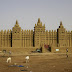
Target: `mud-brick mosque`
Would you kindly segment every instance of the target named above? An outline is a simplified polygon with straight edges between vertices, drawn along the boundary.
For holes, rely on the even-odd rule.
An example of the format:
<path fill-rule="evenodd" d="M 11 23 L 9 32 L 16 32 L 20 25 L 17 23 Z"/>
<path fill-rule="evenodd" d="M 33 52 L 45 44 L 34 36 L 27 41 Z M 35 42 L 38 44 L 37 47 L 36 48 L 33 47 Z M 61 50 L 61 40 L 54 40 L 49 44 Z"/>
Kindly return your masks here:
<path fill-rule="evenodd" d="M 16 52 L 17 50 L 17 52 L 28 53 L 32 51 L 35 51 L 37 49 L 41 49 L 43 53 L 49 52 L 60 53 L 65 53 L 67 48 L 68 48 L 69 51 L 67 51 L 71 53 L 72 51 L 72 31 L 67 31 L 64 27 L 61 21 L 60 24 L 60 25 L 58 29 L 53 31 L 54 30 L 45 30 L 45 25 L 46 24 L 42 25 L 42 22 L 41 22 L 39 17 L 37 24 L 35 24 L 34 31 L 32 30 L 22 30 L 18 23 L 18 21 L 16 21 L 16 23 L 14 27 L 13 26 L 12 30 L 6 30 L 8 31 L 4 30 L 6 31 L 1 30 L 0 33 L 0 50 L 6 50 L 10 51 L 11 50 L 12 52 Z"/>

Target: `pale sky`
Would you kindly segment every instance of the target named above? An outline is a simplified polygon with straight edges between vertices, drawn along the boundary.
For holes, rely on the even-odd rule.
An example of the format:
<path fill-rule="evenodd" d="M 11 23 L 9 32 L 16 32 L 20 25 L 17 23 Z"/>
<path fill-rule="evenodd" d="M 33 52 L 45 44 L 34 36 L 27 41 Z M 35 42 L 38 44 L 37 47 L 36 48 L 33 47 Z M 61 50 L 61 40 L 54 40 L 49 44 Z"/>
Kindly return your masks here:
<path fill-rule="evenodd" d="M 14 27 L 16 20 L 18 20 L 20 26 L 23 30 L 27 29 L 25 30 L 29 29 L 27 30 L 31 29 L 30 30 L 32 29 L 33 31 L 35 24 L 36 22 L 37 24 L 38 18 L 40 18 L 42 23 L 45 24 L 46 30 L 50 30 L 54 29 L 52 30 L 57 30 L 58 26 L 59 28 L 60 22 L 61 21 L 63 22 L 63 26 L 67 29 L 65 30 L 70 30 L 71 32 L 72 28 L 72 0 L 0 0 L 0 32 L 3 28 L 3 30 L 13 29 L 11 28 Z"/>

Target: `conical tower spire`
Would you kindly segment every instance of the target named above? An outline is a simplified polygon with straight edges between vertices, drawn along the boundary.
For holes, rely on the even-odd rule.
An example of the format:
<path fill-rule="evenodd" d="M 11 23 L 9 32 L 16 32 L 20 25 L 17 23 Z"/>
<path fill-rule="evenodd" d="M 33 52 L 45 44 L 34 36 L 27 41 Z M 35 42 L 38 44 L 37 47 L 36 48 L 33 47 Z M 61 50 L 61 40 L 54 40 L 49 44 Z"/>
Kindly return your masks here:
<path fill-rule="evenodd" d="M 62 25 L 62 21 L 60 21 L 60 25 Z"/>
<path fill-rule="evenodd" d="M 18 21 L 16 19 L 16 24 L 18 24 Z"/>
<path fill-rule="evenodd" d="M 40 18 L 38 18 L 38 23 L 40 23 Z"/>
<path fill-rule="evenodd" d="M 15 27 L 19 27 L 18 20 L 16 20 L 16 22 Z"/>
<path fill-rule="evenodd" d="M 41 23 L 40 18 L 38 18 L 37 26 L 38 24 L 38 26 L 42 26 L 42 21 Z"/>
<path fill-rule="evenodd" d="M 63 28 L 63 25 L 61 20 L 60 23 L 60 28 Z"/>

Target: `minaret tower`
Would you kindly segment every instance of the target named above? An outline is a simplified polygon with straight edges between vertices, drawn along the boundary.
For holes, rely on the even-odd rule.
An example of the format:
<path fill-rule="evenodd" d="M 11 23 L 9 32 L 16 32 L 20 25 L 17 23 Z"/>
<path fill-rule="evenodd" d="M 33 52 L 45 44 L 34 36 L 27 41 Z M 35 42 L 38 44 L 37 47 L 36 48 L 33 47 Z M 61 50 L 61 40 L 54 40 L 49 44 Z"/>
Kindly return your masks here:
<path fill-rule="evenodd" d="M 12 47 L 14 47 L 18 48 L 19 47 L 20 49 L 21 45 L 21 37 L 22 39 L 21 34 L 21 26 L 20 28 L 17 20 L 16 19 L 16 23 L 12 30 Z"/>
<path fill-rule="evenodd" d="M 58 43 L 60 47 L 64 47 L 67 46 L 67 39 L 66 34 L 66 30 L 63 25 L 62 22 L 61 20 L 59 28 L 57 30 L 58 42 Z"/>
<path fill-rule="evenodd" d="M 40 18 L 38 18 L 37 26 L 35 23 L 34 32 L 34 46 L 37 47 L 41 47 L 43 43 L 44 45 L 45 43 L 45 25 L 42 25 L 42 21 L 41 23 Z"/>

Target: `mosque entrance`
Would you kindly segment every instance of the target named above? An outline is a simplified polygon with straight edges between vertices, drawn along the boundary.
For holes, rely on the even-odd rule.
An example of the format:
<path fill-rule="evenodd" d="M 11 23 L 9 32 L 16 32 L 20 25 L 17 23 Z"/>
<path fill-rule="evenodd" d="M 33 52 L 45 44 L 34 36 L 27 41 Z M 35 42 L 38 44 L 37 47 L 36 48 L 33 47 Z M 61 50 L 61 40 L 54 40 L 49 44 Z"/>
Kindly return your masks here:
<path fill-rule="evenodd" d="M 44 44 L 44 48 L 49 52 L 51 52 L 51 47 L 48 45 Z"/>

